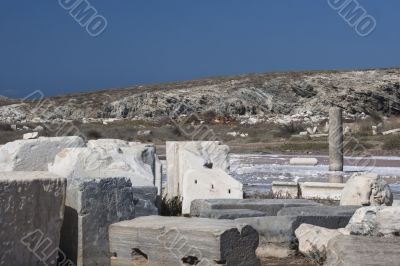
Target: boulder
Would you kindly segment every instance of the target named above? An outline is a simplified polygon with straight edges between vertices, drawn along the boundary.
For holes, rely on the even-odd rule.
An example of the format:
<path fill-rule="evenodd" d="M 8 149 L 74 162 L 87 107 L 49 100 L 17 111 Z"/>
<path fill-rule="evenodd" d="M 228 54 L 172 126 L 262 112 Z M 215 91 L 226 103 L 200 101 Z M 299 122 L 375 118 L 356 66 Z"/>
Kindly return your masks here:
<path fill-rule="evenodd" d="M 202 218 L 221 219 L 225 219 L 232 220 L 240 218 L 253 217 L 261 217 L 265 216 L 265 213 L 258 211 L 254 210 L 240 209 L 226 209 L 222 210 L 206 210 L 200 213 L 200 217 Z"/>
<path fill-rule="evenodd" d="M 188 170 L 199 170 L 207 168 L 210 169 L 219 169 L 228 173 L 229 171 L 229 147 L 226 145 L 221 145 L 221 143 L 217 141 L 191 141 L 185 142 L 167 141 L 166 144 L 167 170 L 167 175 L 168 177 L 166 191 L 166 196 L 170 199 L 182 196 L 183 192 L 183 183 L 185 172 Z"/>
<path fill-rule="evenodd" d="M 152 265 L 156 266 L 160 265 L 171 266 L 187 264 L 192 265 L 212 265 L 219 264 L 237 266 L 255 266 L 261 264 L 255 254 L 258 242 L 258 235 L 256 231 L 249 226 L 243 225 L 237 226 L 234 221 L 224 220 L 215 220 L 200 218 L 148 216 L 112 224 L 109 229 L 110 249 L 112 255 L 111 262 L 112 265 Z"/>
<path fill-rule="evenodd" d="M 343 190 L 341 196 L 340 205 L 351 205 L 374 206 L 385 205 L 389 206 L 392 205 L 393 199 L 393 195 L 388 184 L 378 175 L 373 173 L 364 173 L 360 174 L 354 174 L 347 182 Z"/>
<path fill-rule="evenodd" d="M 196 199 L 217 199 L 221 198 L 226 199 L 243 199 L 243 185 L 238 181 L 220 169 L 210 169 L 207 168 L 203 169 L 190 169 L 186 171 L 183 178 L 182 201 L 182 214 L 189 214 L 190 210 L 191 202 Z"/>
<path fill-rule="evenodd" d="M 277 214 L 282 208 L 287 207 L 315 206 L 321 205 L 312 201 L 300 199 L 198 199 L 198 200 L 192 200 L 190 212 L 191 216 L 199 216 L 201 212 L 208 210 L 239 209 L 246 209 L 259 211 L 264 213 L 269 216 L 276 216 Z"/>
<path fill-rule="evenodd" d="M 298 240 L 299 244 L 299 252 L 308 257 L 312 260 L 318 263 L 322 263 L 326 258 L 326 249 L 329 241 L 335 237 L 342 235 L 338 230 L 334 229 L 329 229 L 322 227 L 312 225 L 308 224 L 302 224 L 295 230 L 295 234 Z"/>
<path fill-rule="evenodd" d="M 54 137 L 50 138 L 46 137 L 41 137 L 37 139 L 19 140 L 5 144 L 0 149 L 0 171 L 10 172 L 11 171 L 47 171 L 49 163 L 53 162 L 57 154 L 64 148 L 73 148 L 73 149 L 84 146 L 83 140 L 79 137 L 72 136 L 74 137 Z"/>
<path fill-rule="evenodd" d="M 327 258 L 324 265 L 331 266 L 362 266 L 369 265 L 377 266 L 400 265 L 400 238 L 380 238 L 374 237 L 352 236 L 338 236 L 328 241 L 327 252 Z"/>
<path fill-rule="evenodd" d="M 382 236 L 391 236 L 400 234 L 400 223 L 399 219 L 400 215 L 400 207 L 370 206 L 372 207 L 364 207 L 357 210 L 350 221 L 346 228 L 354 235 Z"/>
<path fill-rule="evenodd" d="M 53 174 L 46 172 L 24 172 L 0 172 L 0 265 L 56 265 L 58 255 L 61 264 L 68 263 L 64 253 L 59 248 L 60 234 L 60 230 L 63 220 L 66 184 L 66 180 Z"/>

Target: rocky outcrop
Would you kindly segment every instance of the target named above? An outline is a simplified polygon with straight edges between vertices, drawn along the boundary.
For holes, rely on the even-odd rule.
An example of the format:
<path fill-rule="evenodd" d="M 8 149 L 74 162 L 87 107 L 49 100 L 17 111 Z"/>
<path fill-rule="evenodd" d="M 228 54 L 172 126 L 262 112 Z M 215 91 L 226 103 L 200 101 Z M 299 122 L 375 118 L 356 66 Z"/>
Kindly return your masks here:
<path fill-rule="evenodd" d="M 289 119 L 296 120 L 301 119 L 311 121 L 325 118 L 329 107 L 333 105 L 340 105 L 348 115 L 360 115 L 364 113 L 400 114 L 400 94 L 399 69 L 380 69 L 361 71 L 328 72 L 278 73 L 252 75 L 224 78 L 206 79 L 174 84 L 164 84 L 149 86 L 140 86 L 131 88 L 49 98 L 41 102 L 23 102 L 9 101 L 10 106 L 6 104 L 7 100 L 3 100 L 0 106 L 0 122 L 33 121 L 81 120 L 88 118 L 159 118 L 165 116 L 175 117 L 186 114 L 207 112 L 211 110 L 220 116 L 240 117 L 259 116 L 263 119 L 285 122 Z"/>

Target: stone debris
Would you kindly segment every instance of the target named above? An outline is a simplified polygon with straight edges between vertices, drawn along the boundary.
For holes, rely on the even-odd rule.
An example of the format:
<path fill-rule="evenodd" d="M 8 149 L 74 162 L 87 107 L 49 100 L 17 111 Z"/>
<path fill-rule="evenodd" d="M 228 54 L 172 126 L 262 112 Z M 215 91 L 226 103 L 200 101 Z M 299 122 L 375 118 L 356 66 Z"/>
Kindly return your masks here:
<path fill-rule="evenodd" d="M 387 135 L 396 134 L 400 133 L 400 128 L 396 129 L 395 129 L 382 132 L 383 135 Z"/>
<path fill-rule="evenodd" d="M 45 172 L 24 172 L 0 172 L 0 265 L 42 265 L 43 263 L 47 265 L 56 265 L 57 258 L 59 250 L 60 230 L 63 220 L 66 184 L 66 180 L 55 175 Z M 62 263 L 68 263 L 66 257 L 61 253 L 59 258 Z"/>
<path fill-rule="evenodd" d="M 383 236 L 398 236 L 400 233 L 400 207 L 371 206 L 369 207 L 365 207 L 358 209 L 346 227 L 353 235 Z"/>
<path fill-rule="evenodd" d="M 84 146 L 84 142 L 80 137 L 76 137 L 54 137 L 53 138 L 41 137 L 37 139 L 19 140 L 5 144 L 0 149 L 0 171 L 48 171 L 48 164 L 52 162 L 56 156 L 62 149 L 67 148 L 75 149 Z"/>
<path fill-rule="evenodd" d="M 369 265 L 377 266 L 400 265 L 400 237 L 392 238 L 362 237 L 363 236 L 339 236 L 329 240 L 327 248 L 327 258 L 324 265 L 329 266 L 362 266 Z"/>
<path fill-rule="evenodd" d="M 139 130 L 137 133 L 138 136 L 148 136 L 152 135 L 152 131 L 150 130 Z"/>
<path fill-rule="evenodd" d="M 393 195 L 388 184 L 378 175 L 373 173 L 359 173 L 353 175 L 347 182 L 342 192 L 340 201 L 340 205 L 351 205 L 374 206 L 385 205 L 389 206 L 392 205 L 393 199 Z"/>
<path fill-rule="evenodd" d="M 35 139 L 39 137 L 39 136 L 38 132 L 34 132 L 30 133 L 27 133 L 23 135 L 23 139 L 25 140 L 30 139 Z"/>
<path fill-rule="evenodd" d="M 281 216 L 269 216 L 250 218 L 242 218 L 234 220 L 237 222 L 247 224 L 251 226 L 258 231 L 260 240 L 257 250 L 257 255 L 260 257 L 275 257 L 282 258 L 292 256 L 296 254 L 297 249 L 295 231 L 300 225 L 305 223 L 333 229 L 345 227 L 351 218 L 351 215 L 336 215 L 335 213 L 329 214 L 323 213 L 319 214 L 316 210 L 314 213 L 302 215 L 297 214 Z"/>
<path fill-rule="evenodd" d="M 229 266 L 256 266 L 261 264 L 255 253 L 258 243 L 258 234 L 252 227 L 245 225 L 236 225 L 235 221 L 223 220 L 216 220 L 201 218 L 167 217 L 155 216 L 148 216 L 112 224 L 109 229 L 111 260 L 111 265 L 117 265 L 121 266 L 126 265 L 172 266 L 189 264 L 192 265 L 212 265 L 221 264 Z"/>
<path fill-rule="evenodd" d="M 329 241 L 334 238 L 342 235 L 338 230 L 321 227 L 308 224 L 301 224 L 295 231 L 296 238 L 298 239 L 299 245 L 298 250 L 304 255 L 315 259 L 321 262 L 325 259 L 326 249 Z"/>

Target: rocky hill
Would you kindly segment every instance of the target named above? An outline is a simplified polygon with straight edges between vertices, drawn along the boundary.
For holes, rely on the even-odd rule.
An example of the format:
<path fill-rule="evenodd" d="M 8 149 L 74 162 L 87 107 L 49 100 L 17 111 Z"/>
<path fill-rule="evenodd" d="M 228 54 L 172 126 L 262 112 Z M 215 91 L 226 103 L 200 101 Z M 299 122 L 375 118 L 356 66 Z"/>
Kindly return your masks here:
<path fill-rule="evenodd" d="M 400 114 L 400 69 L 377 69 L 375 70 L 350 71 L 300 72 L 256 74 L 219 78 L 213 78 L 177 83 L 140 86 L 122 89 L 117 89 L 47 98 L 40 101 L 17 101 L 6 99 L 0 99 L 0 121 L 8 123 L 77 120 L 116 118 L 121 119 L 156 119 L 168 116 L 178 116 L 191 113 L 204 113 L 208 111 L 214 111 L 217 115 L 239 119 L 253 117 L 263 121 L 273 119 L 277 120 L 289 117 L 294 118 L 304 115 L 325 117 L 329 106 L 342 106 L 349 116 Z"/>

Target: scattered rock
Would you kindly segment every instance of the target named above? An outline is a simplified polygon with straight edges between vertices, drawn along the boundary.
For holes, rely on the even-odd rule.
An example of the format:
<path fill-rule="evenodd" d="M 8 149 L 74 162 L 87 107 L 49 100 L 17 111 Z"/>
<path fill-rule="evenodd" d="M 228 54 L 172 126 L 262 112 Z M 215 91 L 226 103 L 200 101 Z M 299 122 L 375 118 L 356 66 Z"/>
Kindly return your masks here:
<path fill-rule="evenodd" d="M 400 223 L 399 219 L 400 215 L 400 207 L 370 206 L 372 207 L 364 207 L 357 210 L 350 221 L 346 228 L 354 235 L 382 236 L 394 236 L 400 234 Z"/>
<path fill-rule="evenodd" d="M 25 140 L 30 139 L 34 139 L 38 138 L 39 135 L 38 132 L 35 132 L 31 133 L 27 133 L 23 135 L 23 139 Z"/>
<path fill-rule="evenodd" d="M 43 127 L 39 125 L 40 126 L 35 127 L 33 130 L 33 131 L 38 132 L 40 132 L 44 130 L 44 127 Z"/>
<path fill-rule="evenodd" d="M 148 136 L 152 135 L 152 131 L 150 130 L 141 130 L 137 132 L 137 135 L 140 136 Z"/>
<path fill-rule="evenodd" d="M 395 129 L 382 132 L 383 135 L 388 135 L 400 133 L 400 128 L 396 129 Z"/>

